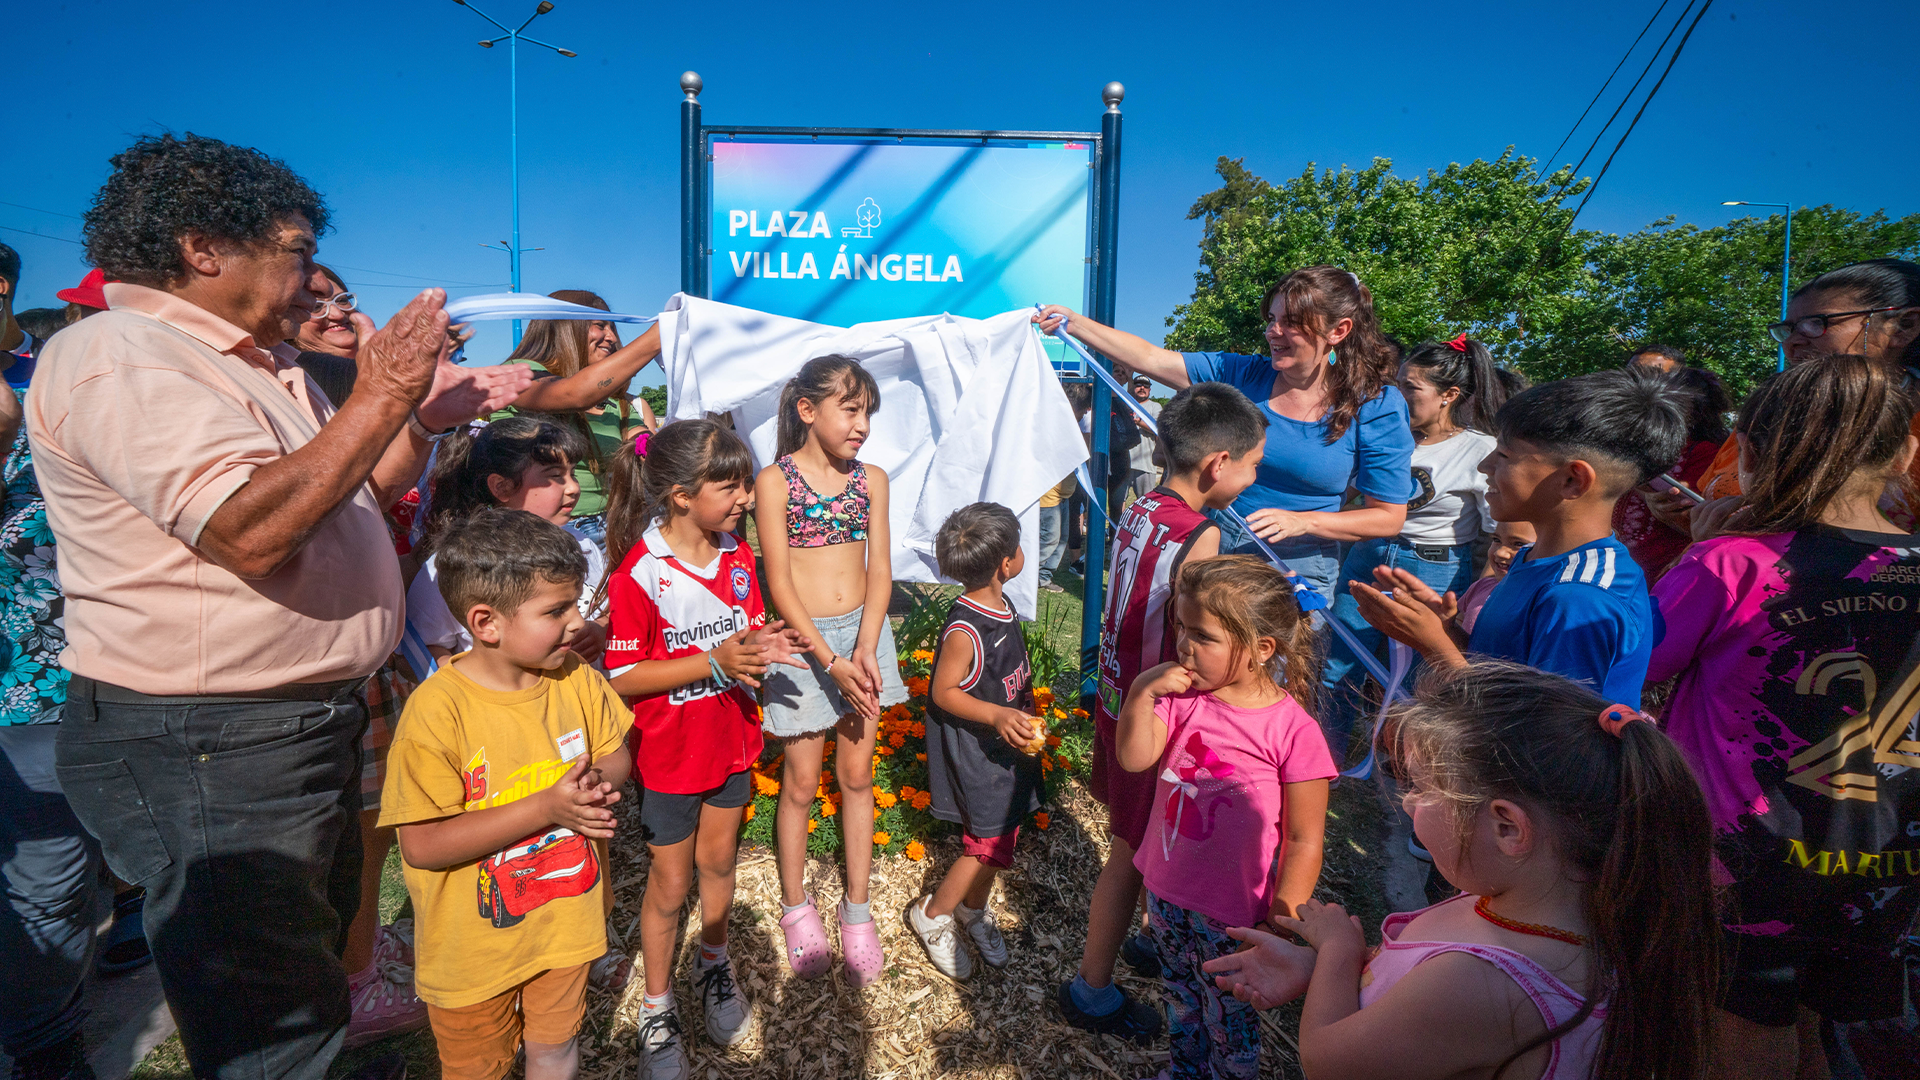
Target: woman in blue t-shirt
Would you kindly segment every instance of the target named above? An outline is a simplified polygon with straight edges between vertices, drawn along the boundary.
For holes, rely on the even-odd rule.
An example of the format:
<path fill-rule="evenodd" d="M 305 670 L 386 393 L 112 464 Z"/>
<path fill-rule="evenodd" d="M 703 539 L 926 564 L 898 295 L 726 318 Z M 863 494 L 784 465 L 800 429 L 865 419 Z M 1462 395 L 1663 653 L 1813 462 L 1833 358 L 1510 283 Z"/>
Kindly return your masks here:
<path fill-rule="evenodd" d="M 1234 504 L 1253 528 L 1305 581 L 1331 603 L 1340 565 L 1340 543 L 1398 535 L 1404 523 L 1411 485 L 1412 438 L 1406 402 L 1394 382 L 1398 355 L 1379 330 L 1370 293 L 1352 273 L 1324 264 L 1292 271 L 1268 290 L 1262 301 L 1268 357 L 1223 353 L 1182 353 L 1160 348 L 1135 335 L 1104 326 L 1056 304 L 1035 316 L 1046 333 L 1065 320 L 1068 332 L 1121 365 L 1177 389 L 1202 381 L 1228 382 L 1257 403 L 1269 422 L 1265 452 L 1256 480 Z M 1250 538 L 1229 527 L 1221 549 L 1258 554 Z M 1358 490 L 1363 505 L 1343 510 L 1348 488 Z"/>

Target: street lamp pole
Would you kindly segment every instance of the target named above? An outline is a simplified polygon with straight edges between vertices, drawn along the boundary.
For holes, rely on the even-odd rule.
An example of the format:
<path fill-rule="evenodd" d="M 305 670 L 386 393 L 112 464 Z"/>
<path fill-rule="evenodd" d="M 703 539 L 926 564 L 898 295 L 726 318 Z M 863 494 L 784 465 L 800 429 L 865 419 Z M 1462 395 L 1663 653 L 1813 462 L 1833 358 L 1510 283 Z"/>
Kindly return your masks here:
<path fill-rule="evenodd" d="M 1790 294 L 1789 274 L 1790 268 L 1792 209 L 1790 204 L 1761 202 L 1737 201 L 1725 201 L 1721 205 L 1734 206 L 1747 206 L 1778 207 L 1783 209 L 1785 222 L 1784 231 L 1780 319 L 1786 321 Z M 1784 342 L 1779 345 L 1777 366 L 1777 370 L 1784 371 L 1787 361 Z"/>
<path fill-rule="evenodd" d="M 511 207 L 511 240 L 506 246 L 510 259 L 510 287 L 513 292 L 521 291 L 521 245 L 518 150 L 517 98 L 517 45 L 522 39 L 555 52 L 564 57 L 576 57 L 577 53 L 527 36 L 522 33 L 536 18 L 553 10 L 555 5 L 549 0 L 540 0 L 534 12 L 518 27 L 510 29 L 465 0 L 453 0 L 457 4 L 467 8 L 490 23 L 502 32 L 501 37 L 477 42 L 481 47 L 491 48 L 502 40 L 508 42 L 510 61 L 510 143 Z M 522 336 L 522 322 L 514 319 L 512 327 L 513 341 L 516 349 Z"/>

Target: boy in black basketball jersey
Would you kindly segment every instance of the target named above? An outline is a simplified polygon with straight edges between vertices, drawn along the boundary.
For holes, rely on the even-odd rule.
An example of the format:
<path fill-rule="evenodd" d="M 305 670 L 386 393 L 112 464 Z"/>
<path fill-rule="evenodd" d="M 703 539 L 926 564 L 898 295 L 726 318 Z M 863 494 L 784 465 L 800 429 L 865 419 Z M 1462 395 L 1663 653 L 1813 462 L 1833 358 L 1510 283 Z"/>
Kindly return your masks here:
<path fill-rule="evenodd" d="M 964 852 L 934 892 L 910 904 L 906 918 L 939 971 L 959 980 L 971 975 L 974 962 L 960 939 L 963 930 L 989 966 L 1002 967 L 1009 961 L 1006 944 L 987 905 L 996 871 L 1009 867 L 1021 823 L 1039 806 L 1040 770 L 1033 753 L 1045 739 L 1035 722 L 1031 670 L 1018 617 L 1004 596 L 1003 586 L 1023 569 L 1018 519 L 1006 507 L 984 502 L 963 507 L 949 516 L 936 536 L 936 556 L 943 575 L 961 582 L 967 590 L 954 602 L 936 648 L 926 734 L 933 816 L 962 825 Z"/>

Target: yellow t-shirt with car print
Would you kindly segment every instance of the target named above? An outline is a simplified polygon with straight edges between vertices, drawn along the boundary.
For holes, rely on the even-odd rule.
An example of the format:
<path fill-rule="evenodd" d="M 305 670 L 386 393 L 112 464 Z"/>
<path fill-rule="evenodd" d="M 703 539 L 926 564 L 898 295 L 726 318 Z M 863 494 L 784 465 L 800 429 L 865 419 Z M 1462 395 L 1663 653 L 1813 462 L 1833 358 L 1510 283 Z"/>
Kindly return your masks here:
<path fill-rule="evenodd" d="M 508 804 L 552 786 L 583 751 L 595 760 L 622 753 L 633 714 L 602 675 L 570 654 L 566 663 L 528 690 L 508 693 L 485 688 L 460 672 L 455 657 L 422 683 L 409 698 L 389 749 L 379 825 L 395 827 Z M 441 1008 L 457 1008 L 487 1000 L 541 972 L 592 961 L 605 953 L 605 847 L 564 828 L 551 826 L 484 859 L 436 871 L 402 865 L 415 912 L 416 990 L 422 1000 Z"/>

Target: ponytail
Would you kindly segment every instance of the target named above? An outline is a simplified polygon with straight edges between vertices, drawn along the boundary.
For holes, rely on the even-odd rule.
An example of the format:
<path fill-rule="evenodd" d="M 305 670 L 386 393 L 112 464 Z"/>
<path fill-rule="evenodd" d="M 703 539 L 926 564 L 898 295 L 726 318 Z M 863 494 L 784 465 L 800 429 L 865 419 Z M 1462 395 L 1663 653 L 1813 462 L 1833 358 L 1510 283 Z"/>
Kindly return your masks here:
<path fill-rule="evenodd" d="M 1707 1072 L 1719 966 L 1720 926 L 1710 874 L 1713 832 L 1704 797 L 1677 747 L 1653 723 L 1569 680 L 1510 662 L 1481 661 L 1460 669 L 1428 671 L 1414 701 L 1394 711 L 1384 736 L 1391 770 L 1402 779 L 1417 762 L 1425 788 L 1447 803 L 1463 836 L 1489 801 L 1506 798 L 1527 807 L 1551 833 L 1551 846 L 1584 884 L 1584 903 L 1596 961 L 1594 985 L 1581 1012 L 1515 1052 L 1494 1076 L 1523 1054 L 1569 1034 L 1603 1005 L 1606 1011 L 1593 1077 L 1597 1080 L 1693 1080 Z M 1612 733 L 1599 719 L 1606 712 L 1634 717 Z"/>
<path fill-rule="evenodd" d="M 1489 434 L 1494 433 L 1494 418 L 1508 397 L 1507 388 L 1491 353 L 1483 343 L 1469 338 L 1463 333 L 1452 341 L 1424 343 L 1403 361 L 1408 367 L 1418 369 L 1437 391 L 1457 390 L 1459 395 L 1450 408 L 1450 420 L 1458 427 Z"/>
<path fill-rule="evenodd" d="M 1745 401 L 1735 430 L 1747 438 L 1754 471 L 1745 496 L 1750 522 L 1743 530 L 1758 533 L 1791 532 L 1814 524 L 1861 470 L 1880 470 L 1879 482 L 1907 486 L 1908 476 L 1893 469 L 1908 439 L 1915 403 L 1886 366 L 1856 355 L 1839 355 L 1804 361 L 1768 379 Z"/>
<path fill-rule="evenodd" d="M 801 449 L 806 443 L 810 430 L 800 417 L 797 403 L 802 399 L 807 400 L 817 409 L 830 399 L 841 401 L 858 399 L 864 402 L 869 413 L 878 412 L 882 400 L 875 379 L 856 359 L 842 355 L 829 355 L 809 360 L 783 388 L 778 409 L 777 442 L 776 457 L 785 457 Z"/>

